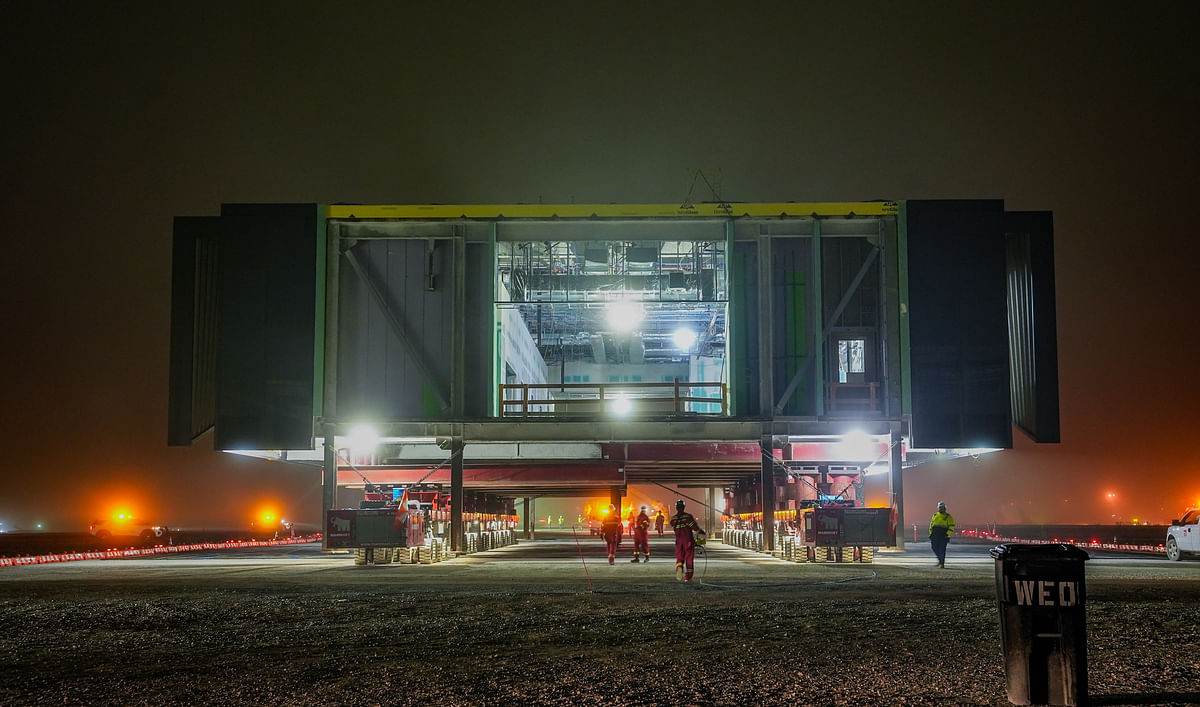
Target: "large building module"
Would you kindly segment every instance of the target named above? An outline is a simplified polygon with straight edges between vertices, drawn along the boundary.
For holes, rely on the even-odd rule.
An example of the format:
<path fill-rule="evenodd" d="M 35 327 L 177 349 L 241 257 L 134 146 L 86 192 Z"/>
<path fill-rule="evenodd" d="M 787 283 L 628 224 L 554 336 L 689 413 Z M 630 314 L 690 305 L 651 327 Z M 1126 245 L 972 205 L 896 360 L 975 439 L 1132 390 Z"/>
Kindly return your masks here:
<path fill-rule="evenodd" d="M 217 216 L 177 217 L 174 228 L 169 444 L 187 445 L 208 436 L 217 449 L 325 466 L 324 510 L 334 509 L 339 485 L 443 486 L 449 494 L 448 543 L 461 550 L 464 514 L 473 508 L 510 513 L 516 498 L 599 495 L 618 501 L 630 484 L 655 483 L 699 488 L 728 512 L 756 511 L 770 528 L 776 514 L 833 498 L 860 500 L 865 475 L 886 472 L 894 506 L 903 513 L 902 469 L 923 460 L 1011 447 L 1014 426 L 1038 442 L 1059 441 L 1052 214 L 1006 211 L 1001 200 L 909 201 L 835 203 L 701 203 L 677 205 L 395 205 L 225 204 Z"/>

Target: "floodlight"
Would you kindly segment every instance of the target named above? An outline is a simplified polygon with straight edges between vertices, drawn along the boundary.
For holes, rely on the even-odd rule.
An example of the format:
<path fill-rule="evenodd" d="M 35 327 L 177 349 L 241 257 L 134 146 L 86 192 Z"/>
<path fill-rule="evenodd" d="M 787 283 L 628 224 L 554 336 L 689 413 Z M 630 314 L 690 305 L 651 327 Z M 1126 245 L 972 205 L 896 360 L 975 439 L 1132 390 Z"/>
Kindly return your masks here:
<path fill-rule="evenodd" d="M 632 403 L 628 398 L 622 397 L 613 399 L 611 406 L 613 412 L 618 415 L 626 415 L 630 413 L 632 409 Z"/>
<path fill-rule="evenodd" d="M 372 425 L 360 424 L 351 429 L 347 439 L 347 445 L 353 454 L 358 455 L 369 454 L 373 453 L 380 441 L 378 433 Z"/>
<path fill-rule="evenodd" d="M 876 449 L 874 441 L 871 436 L 860 430 L 852 430 L 842 435 L 841 450 L 847 459 L 854 460 L 866 460 L 873 459 L 876 455 Z"/>
<path fill-rule="evenodd" d="M 609 324 L 615 331 L 624 332 L 632 331 L 645 317 L 645 311 L 639 302 L 620 300 L 609 303 L 607 309 L 607 320 Z"/>
<path fill-rule="evenodd" d="M 673 340 L 677 348 L 684 350 L 690 350 L 692 346 L 696 341 L 697 335 L 693 330 L 686 328 L 679 328 L 673 334 Z"/>

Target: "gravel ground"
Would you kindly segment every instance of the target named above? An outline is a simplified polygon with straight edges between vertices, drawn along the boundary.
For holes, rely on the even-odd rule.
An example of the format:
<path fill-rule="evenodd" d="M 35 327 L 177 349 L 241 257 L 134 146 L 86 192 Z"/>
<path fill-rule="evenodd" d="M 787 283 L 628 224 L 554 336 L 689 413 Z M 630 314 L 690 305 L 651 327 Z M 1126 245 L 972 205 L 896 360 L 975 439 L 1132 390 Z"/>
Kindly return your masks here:
<path fill-rule="evenodd" d="M 730 705 L 763 704 L 866 705 L 1007 704 L 991 567 L 984 563 L 944 572 L 890 565 L 794 566 L 717 545 L 699 587 L 671 582 L 671 560 L 632 566 L 591 565 L 593 592 L 562 551 L 541 563 L 526 544 L 487 554 L 503 559 L 489 563 L 479 555 L 431 566 L 351 567 L 345 557 L 241 562 L 75 563 L 103 567 L 16 568 L 0 580 L 0 704 L 361 704 Z M 1107 569 L 1088 575 L 1089 676 L 1093 704 L 1200 704 L 1200 573 L 1181 580 Z"/>

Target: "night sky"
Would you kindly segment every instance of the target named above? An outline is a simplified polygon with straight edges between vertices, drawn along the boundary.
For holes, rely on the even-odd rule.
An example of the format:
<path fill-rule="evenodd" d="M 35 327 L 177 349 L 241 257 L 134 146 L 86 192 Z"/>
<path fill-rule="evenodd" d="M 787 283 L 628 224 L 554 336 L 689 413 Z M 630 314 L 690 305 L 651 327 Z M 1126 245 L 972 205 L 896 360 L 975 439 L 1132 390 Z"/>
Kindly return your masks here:
<path fill-rule="evenodd" d="M 1162 522 L 1200 501 L 1197 267 L 1200 251 L 1195 202 L 1200 184 L 1195 3 L 986 3 L 836 3 L 804 9 L 801 3 L 429 3 L 416 12 L 399 3 L 62 3 L 31 1 L 0 3 L 0 163 L 3 167 L 3 432 L 8 452 L 0 466 L 0 521 L 6 527 L 80 528 L 119 504 L 177 526 L 241 524 L 268 499 L 296 520 L 319 518 L 319 471 L 220 455 L 207 440 L 190 449 L 166 448 L 171 226 L 174 215 L 216 215 L 222 202 L 504 203 L 509 202 L 679 202 L 687 195 L 691 169 L 719 170 L 723 198 L 737 201 L 1004 198 L 1008 209 L 1055 211 L 1063 444 L 1035 446 L 1016 433 L 1016 450 L 907 472 L 908 518 L 927 518 L 940 497 L 962 521 L 1102 522 L 1137 517 Z"/>

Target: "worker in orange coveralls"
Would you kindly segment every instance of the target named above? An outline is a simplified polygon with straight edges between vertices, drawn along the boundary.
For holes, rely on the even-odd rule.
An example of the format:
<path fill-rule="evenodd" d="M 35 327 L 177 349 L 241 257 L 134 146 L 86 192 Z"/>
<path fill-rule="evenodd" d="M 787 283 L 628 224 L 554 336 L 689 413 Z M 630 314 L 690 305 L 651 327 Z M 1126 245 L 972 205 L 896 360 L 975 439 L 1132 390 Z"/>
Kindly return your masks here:
<path fill-rule="evenodd" d="M 676 513 L 671 519 L 671 524 L 675 534 L 675 543 L 676 559 L 675 572 L 677 581 L 692 582 L 694 570 L 694 563 L 695 535 L 706 536 L 705 532 L 698 524 L 693 516 L 685 510 L 685 502 L 679 499 L 676 503 Z"/>
<path fill-rule="evenodd" d="M 619 512 L 614 505 L 610 504 L 608 511 L 605 515 L 601 527 L 601 533 L 605 540 L 607 547 L 607 558 L 610 565 L 614 564 L 616 552 L 621 536 L 622 523 Z"/>
<path fill-rule="evenodd" d="M 657 510 L 654 522 L 657 533 L 660 537 L 663 535 L 664 524 L 665 522 L 665 518 L 661 510 Z"/>
<path fill-rule="evenodd" d="M 634 542 L 634 548 L 632 563 L 638 563 L 640 558 L 642 562 L 648 562 L 650 555 L 648 543 L 648 534 L 651 521 L 648 515 L 648 507 L 643 505 L 640 510 L 640 512 L 633 521 L 631 525 Z"/>

